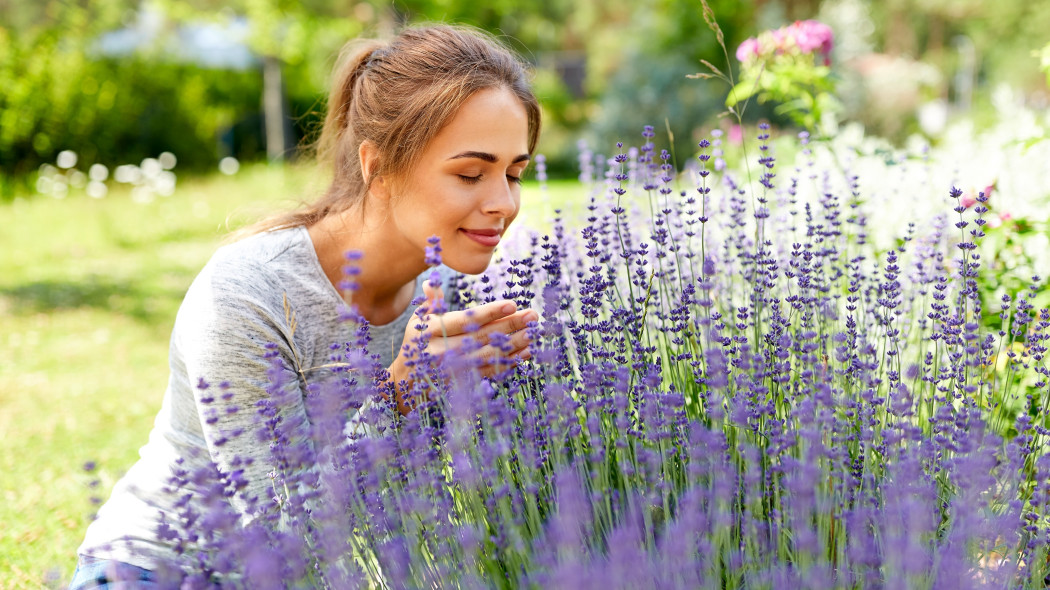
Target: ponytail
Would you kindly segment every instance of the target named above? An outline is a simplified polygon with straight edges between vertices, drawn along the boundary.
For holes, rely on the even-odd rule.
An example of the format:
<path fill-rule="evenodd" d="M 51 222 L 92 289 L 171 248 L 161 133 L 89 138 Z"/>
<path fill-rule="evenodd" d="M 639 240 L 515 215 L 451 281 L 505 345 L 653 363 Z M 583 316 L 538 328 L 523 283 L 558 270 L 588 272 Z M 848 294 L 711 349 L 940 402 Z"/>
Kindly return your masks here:
<path fill-rule="evenodd" d="M 324 125 L 317 143 L 318 158 L 322 161 L 331 161 L 333 151 L 347 132 L 352 132 L 348 127 L 349 117 L 354 99 L 355 87 L 368 67 L 373 55 L 385 45 L 380 40 L 366 39 L 352 42 L 346 45 L 341 52 L 334 68 Z"/>

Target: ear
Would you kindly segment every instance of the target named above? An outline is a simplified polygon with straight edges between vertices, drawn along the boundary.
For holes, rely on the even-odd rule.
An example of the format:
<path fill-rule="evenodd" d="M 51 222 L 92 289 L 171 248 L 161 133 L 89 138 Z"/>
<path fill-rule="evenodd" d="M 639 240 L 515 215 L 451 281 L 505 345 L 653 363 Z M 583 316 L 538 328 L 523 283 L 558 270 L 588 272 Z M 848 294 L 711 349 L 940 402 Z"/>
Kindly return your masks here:
<path fill-rule="evenodd" d="M 389 184 L 386 178 L 382 176 L 373 176 L 379 165 L 380 153 L 378 146 L 369 140 L 363 140 L 359 147 L 359 157 L 363 178 L 367 184 L 370 178 L 371 180 L 369 192 L 377 196 L 386 197 L 389 192 Z"/>

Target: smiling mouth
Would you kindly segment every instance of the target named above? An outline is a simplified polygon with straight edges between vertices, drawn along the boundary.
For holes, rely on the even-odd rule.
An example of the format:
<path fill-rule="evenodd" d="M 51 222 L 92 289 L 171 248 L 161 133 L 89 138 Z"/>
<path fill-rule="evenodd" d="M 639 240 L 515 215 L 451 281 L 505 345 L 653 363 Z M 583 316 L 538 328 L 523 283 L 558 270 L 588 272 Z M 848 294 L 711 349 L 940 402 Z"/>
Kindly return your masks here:
<path fill-rule="evenodd" d="M 487 229 L 461 229 L 459 231 L 469 238 L 483 246 L 488 247 L 495 247 L 500 242 L 500 231 Z"/>

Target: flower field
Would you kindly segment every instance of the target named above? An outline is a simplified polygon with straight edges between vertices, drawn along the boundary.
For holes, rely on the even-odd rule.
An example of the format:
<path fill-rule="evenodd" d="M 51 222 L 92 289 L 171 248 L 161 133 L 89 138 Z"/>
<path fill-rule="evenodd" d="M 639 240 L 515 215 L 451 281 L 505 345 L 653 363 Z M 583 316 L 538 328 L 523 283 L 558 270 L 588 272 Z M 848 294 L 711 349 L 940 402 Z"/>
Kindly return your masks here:
<path fill-rule="evenodd" d="M 532 65 L 534 90 L 543 105 L 543 136 L 523 183 L 520 213 L 483 274 L 447 276 L 438 237 L 425 249 L 431 289 L 443 284 L 443 300 L 413 300 L 415 334 L 403 344 L 412 378 L 393 386 L 387 364 L 368 354 L 369 324 L 350 304 L 339 311 L 351 341 L 331 343 L 328 362 L 289 367 L 272 345 L 269 397 L 252 408 L 235 405 L 225 382 L 198 381 L 202 421 L 247 414 L 255 429 L 223 430 L 209 443 L 219 456 L 243 436 L 269 457 L 222 457 L 197 471 L 176 460 L 167 484 L 176 507 L 156 532 L 175 547 L 176 558 L 155 568 L 160 589 L 529 588 L 543 589 L 1050 588 L 1050 143 L 1048 18 L 1036 3 L 887 3 L 835 0 L 809 2 L 497 3 L 479 12 L 472 2 L 301 4 L 254 0 L 223 7 L 46 0 L 12 4 L 11 23 L 0 26 L 0 73 L 11 89 L 0 96 L 0 514 L 0 590 L 67 588 L 87 525 L 146 443 L 165 390 L 173 320 L 190 283 L 231 231 L 316 198 L 329 181 L 306 147 L 324 112 L 325 73 L 344 39 L 413 22 L 467 22 L 493 32 Z M 442 313 L 504 299 L 537 311 L 524 361 L 481 361 L 472 353 L 510 338 L 497 333 L 453 350 L 427 345 L 442 332 Z M 267 67 L 229 70 L 177 59 L 198 31 L 243 31 L 243 49 Z M 265 460 L 273 488 L 248 498 L 248 465 Z M 362 252 L 347 252 L 341 290 L 352 304 Z M 107 50 L 106 39 L 154 38 L 131 52 Z M 301 313 L 285 301 L 287 327 L 294 333 Z"/>
<path fill-rule="evenodd" d="M 774 141 L 765 127 L 734 148 L 716 131 L 684 174 L 674 174 L 670 153 L 657 151 L 647 127 L 636 149 L 620 145 L 609 158 L 583 150 L 580 219 L 557 218 L 548 234 L 522 228 L 485 275 L 462 278 L 448 303 L 460 306 L 507 297 L 540 310 L 531 361 L 509 368 L 500 380 L 481 379 L 464 356 L 429 357 L 414 342 L 417 410 L 403 418 L 379 398 L 372 378 L 384 370 L 353 345 L 334 348 L 333 362 L 347 369 L 342 381 L 316 385 L 308 399 L 312 425 L 284 422 L 279 397 L 257 409 L 226 410 L 215 394 L 216 411 L 258 411 L 260 433 L 275 452 L 274 501 L 260 502 L 257 520 L 243 528 L 222 498 L 238 493 L 237 473 L 178 473 L 172 488 L 212 499 L 212 514 L 184 514 L 166 533 L 185 542 L 183 558 L 203 570 L 189 587 L 436 587 L 639 588 L 835 587 L 870 588 L 1042 587 L 1050 569 L 1050 457 L 1046 456 L 1048 382 L 1045 358 L 1050 312 L 1034 304 L 1043 301 L 1043 278 L 1026 274 L 1033 261 L 998 249 L 988 236 L 1014 219 L 1000 215 L 1003 186 L 970 194 L 939 179 L 959 163 L 940 161 L 937 150 L 919 149 L 919 155 L 787 137 Z M 363 415 L 348 438 L 344 415 L 360 407 Z"/>

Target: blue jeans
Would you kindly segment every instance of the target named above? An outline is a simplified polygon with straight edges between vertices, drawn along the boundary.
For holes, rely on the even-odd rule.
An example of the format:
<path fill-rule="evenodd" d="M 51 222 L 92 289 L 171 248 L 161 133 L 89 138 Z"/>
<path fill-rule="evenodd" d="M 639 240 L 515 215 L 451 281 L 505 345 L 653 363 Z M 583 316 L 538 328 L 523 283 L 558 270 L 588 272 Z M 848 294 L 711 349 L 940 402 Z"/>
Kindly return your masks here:
<path fill-rule="evenodd" d="M 88 556 L 79 556 L 76 570 L 68 590 L 152 590 L 157 588 L 154 573 L 149 570 L 118 561 L 96 558 Z"/>

